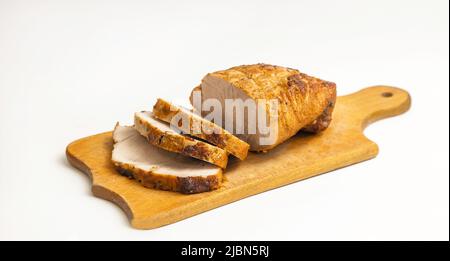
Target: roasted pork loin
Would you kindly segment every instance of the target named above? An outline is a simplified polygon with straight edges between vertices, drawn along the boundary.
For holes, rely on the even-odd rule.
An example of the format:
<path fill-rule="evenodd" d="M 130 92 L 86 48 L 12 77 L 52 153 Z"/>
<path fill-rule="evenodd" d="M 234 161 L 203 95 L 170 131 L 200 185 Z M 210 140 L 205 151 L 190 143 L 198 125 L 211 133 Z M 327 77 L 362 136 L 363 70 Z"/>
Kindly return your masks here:
<path fill-rule="evenodd" d="M 186 194 L 203 192 L 212 190 L 218 188 L 222 181 L 222 169 L 211 164 L 175 153 L 167 151 L 152 145 L 132 127 L 128 127 L 116 125 L 113 134 L 114 147 L 112 153 L 112 161 L 115 167 L 121 174 L 137 180 L 146 187 L 180 192 Z"/>
<path fill-rule="evenodd" d="M 135 121 L 134 121 L 136 130 L 143 136 L 153 145 L 166 150 L 188 156 L 208 162 L 218 166 L 225 169 L 228 161 L 228 156 L 227 152 L 220 148 L 207 143 L 176 132 L 174 129 L 170 128 L 170 125 L 165 122 L 159 120 L 154 117 L 152 112 L 147 111 L 145 112 L 139 112 L 135 113 Z"/>
<path fill-rule="evenodd" d="M 191 102 L 195 109 L 200 112 L 203 116 L 208 115 L 211 111 L 205 111 L 202 107 L 203 102 L 209 99 L 217 99 L 225 109 L 222 110 L 222 122 L 214 122 L 224 127 L 239 138 L 249 143 L 251 151 L 268 151 L 297 133 L 301 129 L 311 132 L 323 131 L 329 125 L 336 98 L 336 87 L 334 83 L 309 76 L 294 69 L 264 64 L 238 66 L 225 70 L 207 74 L 202 80 L 201 85 L 195 88 L 191 95 Z M 252 132 L 249 114 L 245 115 L 243 124 L 237 119 L 243 116 L 236 113 L 226 113 L 226 100 L 236 101 L 252 101 L 263 109 L 265 116 L 261 118 L 261 113 L 257 111 L 258 117 L 254 117 L 253 122 L 256 126 L 256 131 Z M 244 132 L 238 132 L 239 124 L 244 125 Z M 199 103 L 195 101 L 196 93 L 201 95 Z M 234 103 L 235 109 L 243 109 Z M 265 119 L 266 124 L 261 124 L 261 119 Z M 232 127 L 227 127 L 227 123 L 232 123 Z M 240 103 L 246 111 L 250 110 Z M 271 106 L 274 100 L 277 106 Z"/>
<path fill-rule="evenodd" d="M 247 156 L 249 148 L 249 144 L 241 140 L 219 126 L 184 108 L 173 104 L 162 99 L 158 99 L 153 108 L 153 115 L 159 119 L 168 123 L 172 123 L 175 128 L 179 128 L 183 132 L 206 141 L 221 148 L 240 159 L 244 160 Z"/>

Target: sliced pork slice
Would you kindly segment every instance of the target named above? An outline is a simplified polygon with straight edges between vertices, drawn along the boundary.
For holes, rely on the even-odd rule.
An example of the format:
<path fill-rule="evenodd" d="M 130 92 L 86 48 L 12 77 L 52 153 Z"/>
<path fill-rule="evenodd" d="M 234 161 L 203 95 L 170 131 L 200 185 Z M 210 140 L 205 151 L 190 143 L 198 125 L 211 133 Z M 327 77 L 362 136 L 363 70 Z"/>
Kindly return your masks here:
<path fill-rule="evenodd" d="M 218 188 L 222 181 L 222 169 L 211 164 L 198 160 L 164 150 L 152 145 L 132 127 L 128 127 L 116 125 L 113 134 L 114 148 L 112 154 L 112 161 L 117 170 L 123 175 L 136 179 L 146 187 L 179 192 L 187 194 L 203 192 L 213 190 Z"/>
<path fill-rule="evenodd" d="M 195 158 L 211 163 L 225 169 L 228 161 L 228 155 L 226 151 L 220 148 L 178 133 L 174 130 L 170 128 L 169 124 L 166 123 L 159 120 L 154 117 L 152 112 L 146 111 L 148 112 L 139 112 L 135 113 L 134 121 L 135 123 L 135 129 L 152 144 L 163 149 Z"/>
<path fill-rule="evenodd" d="M 196 110 L 201 112 L 203 116 L 209 114 L 209 111 L 205 111 L 198 107 L 207 99 L 217 99 L 222 105 L 222 117 L 223 121 L 221 125 L 236 136 L 250 144 L 250 151 L 268 151 L 294 135 L 301 129 L 312 132 L 318 132 L 327 128 L 331 120 L 331 115 L 334 107 L 336 96 L 336 84 L 309 76 L 294 69 L 264 64 L 238 66 L 209 74 L 204 77 L 200 86 L 196 87 L 191 95 L 191 102 Z M 238 113 L 226 113 L 225 100 L 240 101 L 253 101 L 256 105 L 260 100 L 265 115 L 258 115 L 252 119 L 244 114 L 244 132 L 238 133 L 236 127 L 241 122 L 237 120 Z M 194 102 L 194 91 L 199 91 L 201 95 L 201 103 Z M 270 101 L 275 100 L 278 104 L 277 110 L 270 110 Z M 240 111 L 247 106 L 234 106 Z M 231 128 L 227 127 L 226 122 L 234 123 Z M 256 125 L 256 131 L 252 131 L 251 125 Z M 265 119 L 265 124 L 260 123 L 260 119 Z M 271 120 L 275 124 L 270 124 Z"/>
<path fill-rule="evenodd" d="M 184 108 L 172 104 L 162 99 L 158 99 L 153 108 L 153 113 L 155 117 L 168 123 L 170 123 L 181 130 L 185 133 L 199 138 L 215 145 L 234 155 L 243 161 L 247 156 L 249 148 L 249 144 L 241 140 L 219 126 Z M 177 122 L 172 122 L 173 120 Z"/>

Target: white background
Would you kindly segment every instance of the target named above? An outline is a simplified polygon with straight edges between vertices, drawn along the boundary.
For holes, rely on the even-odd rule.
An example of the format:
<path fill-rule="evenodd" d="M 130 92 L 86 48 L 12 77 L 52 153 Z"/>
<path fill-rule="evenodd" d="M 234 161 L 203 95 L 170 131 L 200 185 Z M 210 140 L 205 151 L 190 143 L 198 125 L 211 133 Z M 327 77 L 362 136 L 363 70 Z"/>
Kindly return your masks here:
<path fill-rule="evenodd" d="M 0 239 L 116 240 L 449 240 L 449 68 L 448 1 L 394 1 L 390 0 L 358 1 L 135 1 L 0 1 Z M 412 109 L 404 115 L 374 123 L 364 133 L 379 144 L 380 154 L 376 159 L 255 196 L 155 230 L 141 231 L 132 229 L 122 211 L 113 204 L 91 196 L 89 178 L 66 163 L 64 152 L 69 142 L 88 135 L 111 130 L 116 121 L 131 123 L 133 111 L 149 109 L 158 96 L 185 102 L 189 92 L 206 73 L 232 66 L 262 62 L 297 68 L 306 73 L 337 82 L 339 95 L 351 93 L 369 85 L 384 84 L 402 87 L 410 92 L 413 100 Z"/>

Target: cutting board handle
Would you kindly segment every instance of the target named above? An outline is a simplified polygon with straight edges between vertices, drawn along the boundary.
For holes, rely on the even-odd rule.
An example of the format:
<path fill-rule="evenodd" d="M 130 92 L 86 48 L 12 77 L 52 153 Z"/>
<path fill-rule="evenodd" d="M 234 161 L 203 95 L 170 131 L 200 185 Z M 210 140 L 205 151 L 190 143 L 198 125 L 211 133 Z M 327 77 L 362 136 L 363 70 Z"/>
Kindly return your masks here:
<path fill-rule="evenodd" d="M 408 92 L 399 88 L 388 86 L 383 86 L 375 86 L 369 87 L 348 95 L 340 97 L 340 100 L 346 100 L 346 104 L 352 104 L 351 113 L 354 117 L 359 117 L 358 122 L 361 122 L 361 128 L 365 128 L 369 124 L 376 121 L 401 114 L 407 111 L 411 105 L 411 98 Z"/>

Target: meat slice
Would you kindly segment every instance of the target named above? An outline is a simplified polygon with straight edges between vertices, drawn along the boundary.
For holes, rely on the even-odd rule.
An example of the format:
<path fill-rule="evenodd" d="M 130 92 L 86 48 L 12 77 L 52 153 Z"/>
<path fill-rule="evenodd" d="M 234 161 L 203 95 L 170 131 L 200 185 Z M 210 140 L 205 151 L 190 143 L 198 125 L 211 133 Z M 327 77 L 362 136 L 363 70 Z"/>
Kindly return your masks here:
<path fill-rule="evenodd" d="M 174 130 L 170 128 L 169 124 L 166 123 L 159 120 L 154 117 L 152 112 L 146 111 L 148 112 L 139 112 L 135 113 L 134 121 L 136 130 L 147 139 L 149 143 L 166 150 L 199 159 L 216 165 L 225 169 L 228 161 L 228 156 L 227 152 L 220 148 L 178 133 Z"/>
<path fill-rule="evenodd" d="M 158 99 L 153 108 L 153 115 L 161 120 L 174 125 L 185 133 L 199 138 L 215 145 L 234 155 L 243 161 L 247 156 L 249 148 L 249 144 L 243 141 L 217 125 L 186 109 L 172 104 L 162 99 Z M 173 120 L 177 122 L 172 122 Z"/>
<path fill-rule="evenodd" d="M 137 180 L 146 187 L 179 192 L 187 194 L 203 192 L 213 190 L 218 188 L 222 181 L 222 169 L 208 163 L 164 150 L 152 145 L 132 127 L 128 127 L 116 125 L 113 134 L 114 148 L 112 152 L 112 161 L 115 167 L 121 174 Z"/>
<path fill-rule="evenodd" d="M 201 85 L 195 88 L 191 95 L 191 102 L 196 110 L 201 111 L 202 115 L 210 114 L 198 106 L 208 99 L 217 99 L 222 106 L 222 122 L 218 123 L 236 136 L 250 144 L 250 151 L 268 151 L 297 133 L 301 129 L 311 132 L 323 131 L 329 125 L 336 98 L 336 84 L 303 74 L 297 70 L 289 68 L 264 64 L 236 66 L 229 69 L 208 74 L 202 80 Z M 239 101 L 252 101 L 256 104 L 261 103 L 255 108 L 263 108 L 264 115 L 257 110 L 257 118 L 253 117 L 249 114 L 245 114 L 244 121 L 244 132 L 239 132 L 237 128 L 239 122 L 237 112 L 227 114 L 226 100 Z M 194 102 L 195 90 L 201 93 L 201 103 Z M 247 107 L 236 102 L 233 106 L 241 111 Z M 234 122 L 230 129 L 226 123 Z M 256 132 L 251 128 L 252 124 L 256 126 Z M 277 106 L 271 106 L 273 100 Z M 265 118 L 265 124 L 260 120 Z"/>

